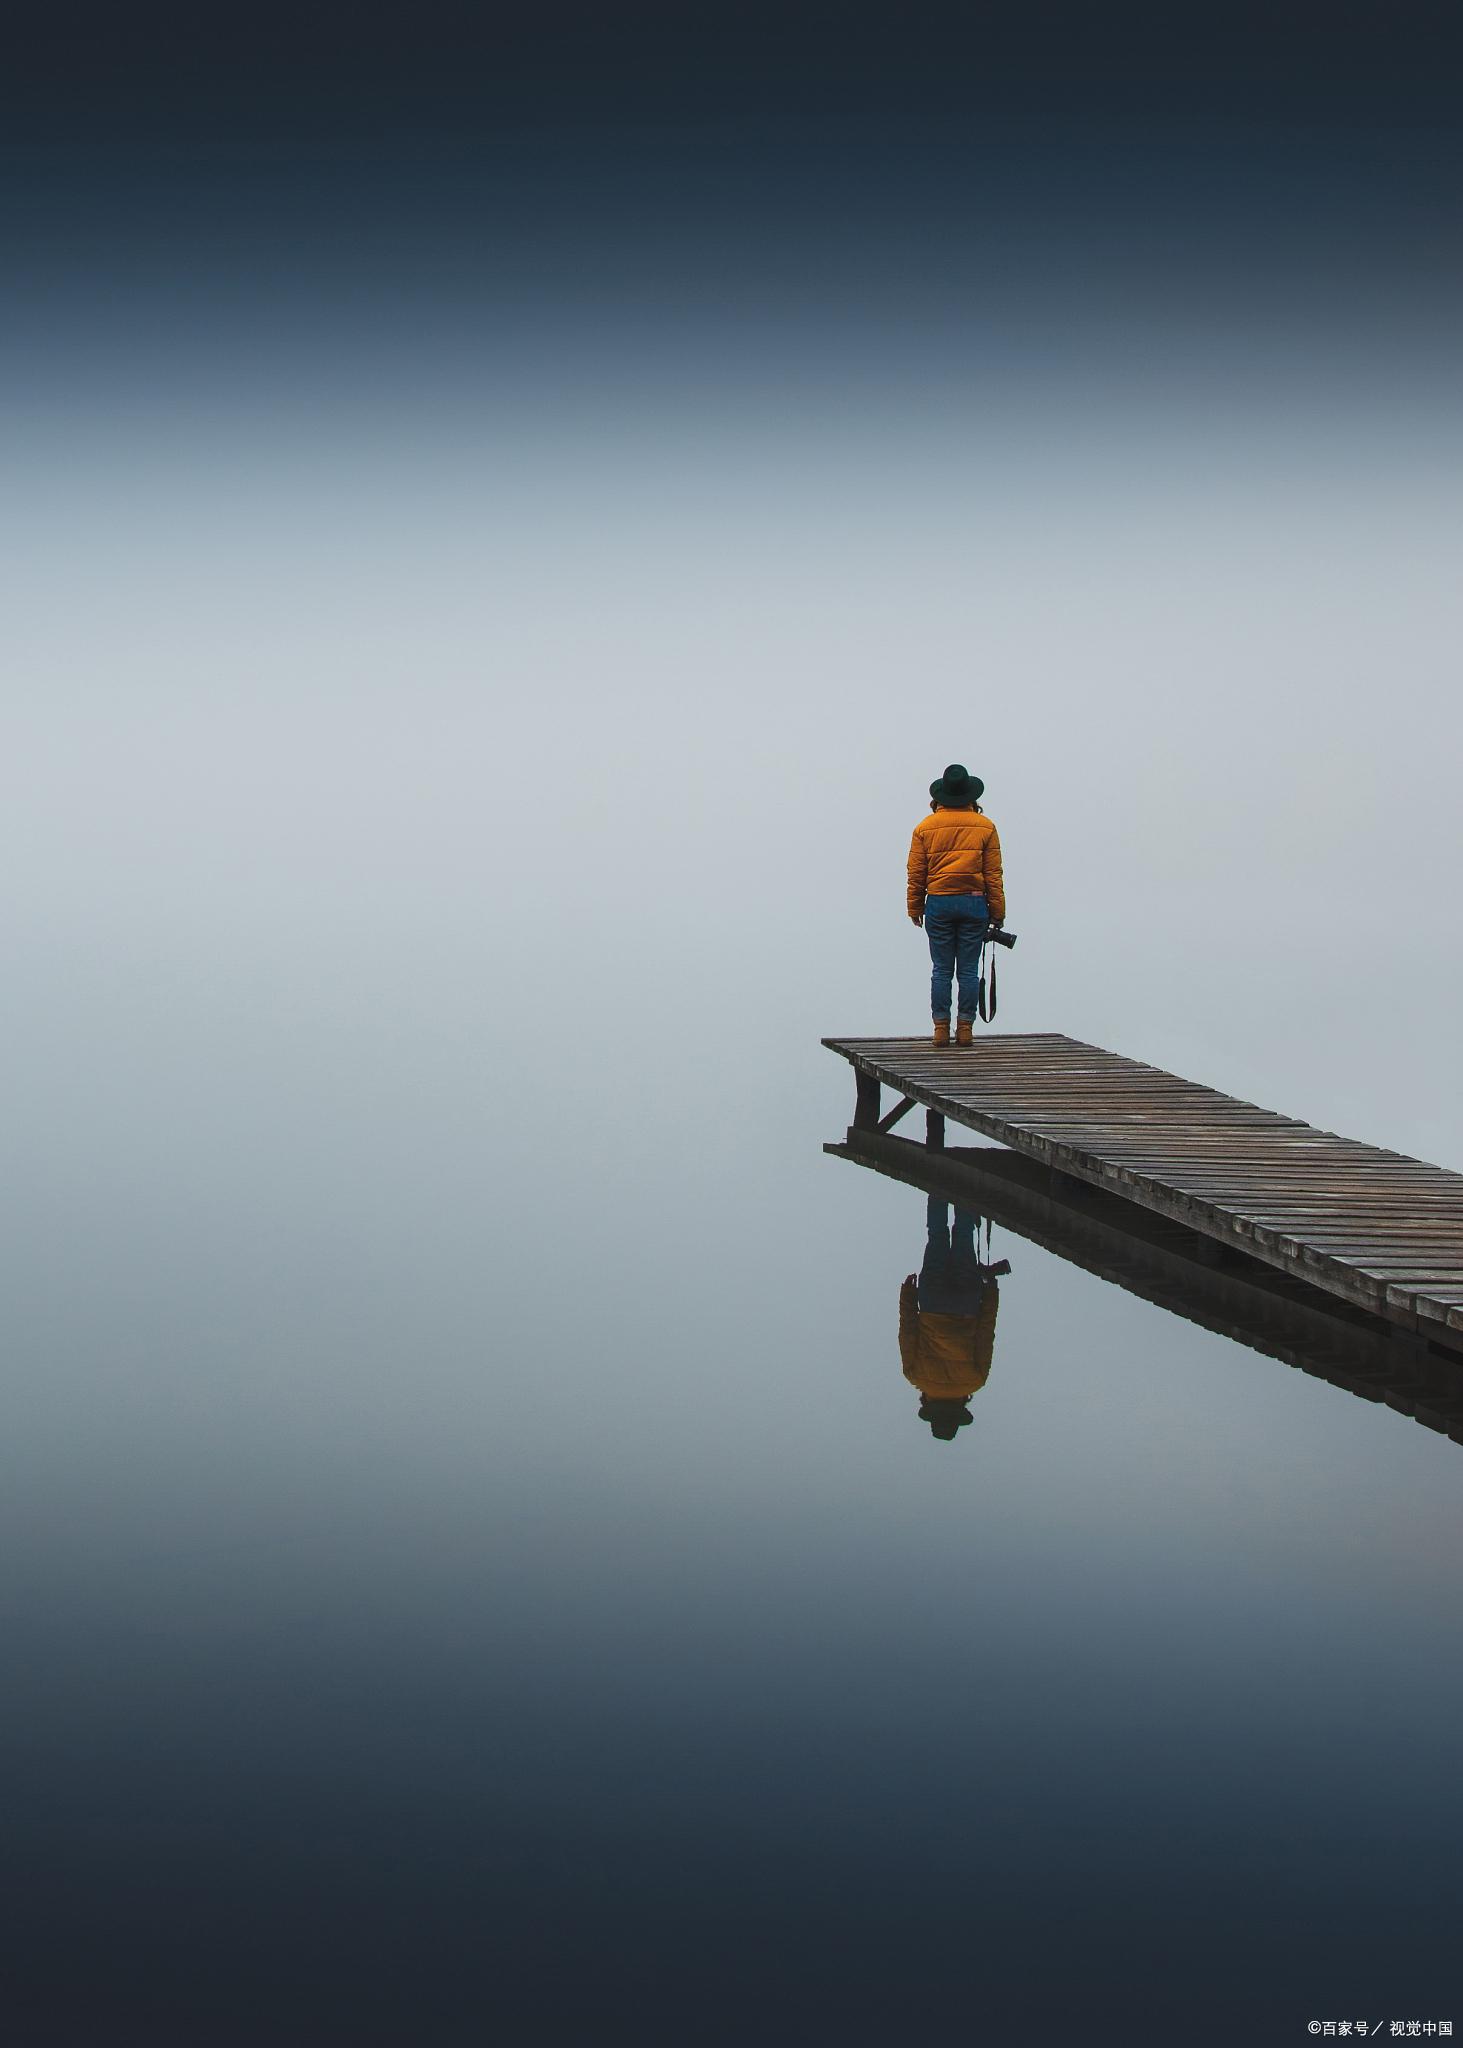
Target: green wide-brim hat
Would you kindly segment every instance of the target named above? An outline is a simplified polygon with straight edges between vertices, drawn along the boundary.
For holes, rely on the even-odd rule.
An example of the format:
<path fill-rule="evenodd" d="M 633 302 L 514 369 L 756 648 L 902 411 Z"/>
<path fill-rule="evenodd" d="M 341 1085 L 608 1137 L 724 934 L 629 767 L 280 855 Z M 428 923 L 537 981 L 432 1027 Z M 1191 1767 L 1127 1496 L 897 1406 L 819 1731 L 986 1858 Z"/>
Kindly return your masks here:
<path fill-rule="evenodd" d="M 943 775 L 930 785 L 930 796 L 933 801 L 940 804 L 960 805 L 979 801 L 985 786 L 981 778 L 971 776 L 962 764 L 949 764 Z"/>

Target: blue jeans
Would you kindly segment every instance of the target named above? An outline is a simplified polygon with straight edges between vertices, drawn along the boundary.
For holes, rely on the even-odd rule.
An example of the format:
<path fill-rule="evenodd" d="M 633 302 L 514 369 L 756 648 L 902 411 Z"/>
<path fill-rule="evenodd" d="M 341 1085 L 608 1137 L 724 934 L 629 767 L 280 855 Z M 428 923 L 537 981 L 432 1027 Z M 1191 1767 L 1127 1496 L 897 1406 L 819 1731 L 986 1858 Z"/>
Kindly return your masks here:
<path fill-rule="evenodd" d="M 958 963 L 959 1017 L 973 1020 L 977 1013 L 981 955 L 989 924 L 988 906 L 984 895 L 926 895 L 924 909 L 924 920 L 933 968 L 931 986 L 932 1016 L 937 1019 L 950 1017 L 953 984 Z"/>

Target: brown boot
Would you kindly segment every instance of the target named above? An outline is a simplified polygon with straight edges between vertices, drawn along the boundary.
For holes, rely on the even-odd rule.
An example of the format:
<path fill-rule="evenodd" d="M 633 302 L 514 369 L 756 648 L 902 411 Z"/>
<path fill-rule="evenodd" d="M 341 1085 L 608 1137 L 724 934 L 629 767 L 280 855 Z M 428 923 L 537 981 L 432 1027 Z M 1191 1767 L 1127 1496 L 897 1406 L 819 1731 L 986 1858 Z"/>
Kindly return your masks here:
<path fill-rule="evenodd" d="M 934 1029 L 933 1042 L 936 1047 L 948 1046 L 950 1042 L 950 1023 L 948 1018 L 936 1018 L 934 1022 Z"/>
<path fill-rule="evenodd" d="M 973 1020 L 961 1016 L 957 1023 L 956 1046 L 971 1046 L 973 1042 Z"/>

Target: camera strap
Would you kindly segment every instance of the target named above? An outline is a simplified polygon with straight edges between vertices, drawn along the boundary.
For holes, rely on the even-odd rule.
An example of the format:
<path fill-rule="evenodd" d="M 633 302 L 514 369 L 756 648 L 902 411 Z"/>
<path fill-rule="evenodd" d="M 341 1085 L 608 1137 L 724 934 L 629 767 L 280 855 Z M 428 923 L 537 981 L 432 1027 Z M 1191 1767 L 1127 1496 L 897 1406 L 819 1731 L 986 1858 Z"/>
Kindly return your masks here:
<path fill-rule="evenodd" d="M 997 1011 L 997 978 L 995 952 L 987 941 L 982 947 L 981 966 L 978 988 L 978 1012 L 982 1021 L 993 1021 Z M 987 962 L 989 966 L 989 1001 L 987 997 Z"/>

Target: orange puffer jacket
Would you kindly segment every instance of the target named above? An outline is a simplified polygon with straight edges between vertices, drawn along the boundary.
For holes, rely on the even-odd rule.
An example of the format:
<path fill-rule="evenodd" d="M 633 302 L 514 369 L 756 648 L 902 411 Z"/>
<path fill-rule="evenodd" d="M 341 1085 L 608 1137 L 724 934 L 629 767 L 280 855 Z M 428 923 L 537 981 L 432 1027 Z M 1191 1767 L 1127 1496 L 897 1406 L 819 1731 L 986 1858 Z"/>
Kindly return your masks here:
<path fill-rule="evenodd" d="M 939 808 L 924 818 L 914 829 L 908 859 L 908 910 L 911 917 L 922 915 L 925 895 L 983 894 L 992 920 L 1004 921 L 1006 912 L 1000 844 L 994 823 L 979 810 Z"/>

